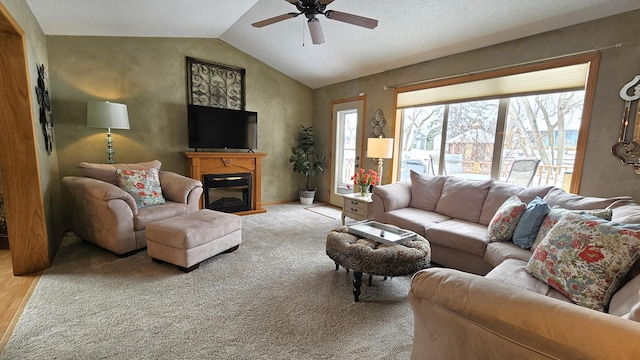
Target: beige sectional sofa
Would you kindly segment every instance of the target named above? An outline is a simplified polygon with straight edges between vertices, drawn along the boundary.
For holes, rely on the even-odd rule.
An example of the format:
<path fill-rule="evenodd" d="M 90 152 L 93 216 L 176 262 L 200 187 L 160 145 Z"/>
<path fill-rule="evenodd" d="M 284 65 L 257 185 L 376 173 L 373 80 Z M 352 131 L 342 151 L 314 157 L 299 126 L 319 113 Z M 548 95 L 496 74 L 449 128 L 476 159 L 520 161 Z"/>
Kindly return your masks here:
<path fill-rule="evenodd" d="M 479 360 L 502 359 L 566 359 L 585 360 L 592 359 L 609 360 L 640 359 L 640 324 L 634 321 L 579 306 L 473 274 L 445 268 L 432 268 L 417 273 L 412 282 L 409 299 L 414 315 L 414 337 L 411 359 L 452 359 Z M 636 287 L 635 295 L 627 298 L 638 300 Z"/>
<path fill-rule="evenodd" d="M 414 276 L 409 296 L 415 319 L 414 345 L 412 359 L 623 359 L 640 358 L 640 323 L 628 319 L 640 320 L 639 294 L 640 290 L 640 266 L 637 261 L 609 299 L 610 303 L 603 312 L 574 304 L 566 295 L 526 271 L 533 252 L 519 247 L 510 241 L 489 241 L 488 227 L 497 211 L 514 194 L 527 204 L 538 196 L 551 207 L 577 210 L 610 209 L 611 220 L 618 223 L 640 224 L 640 206 L 629 197 L 601 198 L 580 196 L 552 187 L 522 187 L 492 180 L 469 180 L 447 176 L 427 176 L 411 173 L 411 179 L 375 188 L 372 195 L 375 220 L 409 229 L 426 237 L 431 243 L 433 264 L 444 266 L 424 270 Z"/>

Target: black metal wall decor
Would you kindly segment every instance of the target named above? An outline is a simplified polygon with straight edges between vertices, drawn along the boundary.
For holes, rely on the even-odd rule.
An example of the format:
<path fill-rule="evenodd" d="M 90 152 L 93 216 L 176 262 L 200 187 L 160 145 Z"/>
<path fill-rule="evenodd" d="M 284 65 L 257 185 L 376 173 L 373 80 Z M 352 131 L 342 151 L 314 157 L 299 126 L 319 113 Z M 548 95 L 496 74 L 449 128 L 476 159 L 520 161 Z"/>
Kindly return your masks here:
<path fill-rule="evenodd" d="M 44 64 L 38 65 L 37 66 L 38 77 L 37 84 L 35 89 L 38 103 L 40 105 L 39 118 L 43 133 L 46 151 L 50 155 L 53 148 L 53 119 L 51 113 L 49 94 L 45 84 L 45 69 Z"/>
<path fill-rule="evenodd" d="M 386 126 L 386 120 L 383 113 L 381 109 L 377 109 L 374 115 L 374 119 L 371 120 L 372 133 L 368 136 L 371 137 L 385 137 L 385 133 L 381 130 Z"/>
<path fill-rule="evenodd" d="M 191 105 L 197 105 L 238 110 L 245 110 L 245 69 L 215 63 L 190 57 L 186 57 L 187 63 L 188 103 Z"/>

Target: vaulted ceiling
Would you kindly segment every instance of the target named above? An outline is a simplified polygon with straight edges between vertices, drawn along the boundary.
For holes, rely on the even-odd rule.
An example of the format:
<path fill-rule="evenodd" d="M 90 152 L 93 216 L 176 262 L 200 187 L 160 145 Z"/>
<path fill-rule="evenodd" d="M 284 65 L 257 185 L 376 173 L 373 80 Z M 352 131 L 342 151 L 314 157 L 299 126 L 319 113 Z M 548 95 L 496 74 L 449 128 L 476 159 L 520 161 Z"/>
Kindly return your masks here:
<path fill-rule="evenodd" d="M 295 6 L 285 0 L 57 0 L 26 0 L 46 35 L 66 35 L 218 38 L 312 88 L 316 88 L 440 57 L 536 34 L 640 8 L 640 0 L 429 0 L 376 1 L 368 0 L 336 0 L 327 6 L 327 10 L 334 10 L 377 19 L 379 25 L 372 30 L 319 16 L 325 40 L 321 45 L 312 45 L 306 17 L 300 16 L 261 28 L 250 26 L 255 22 L 289 12 L 297 12 Z"/>

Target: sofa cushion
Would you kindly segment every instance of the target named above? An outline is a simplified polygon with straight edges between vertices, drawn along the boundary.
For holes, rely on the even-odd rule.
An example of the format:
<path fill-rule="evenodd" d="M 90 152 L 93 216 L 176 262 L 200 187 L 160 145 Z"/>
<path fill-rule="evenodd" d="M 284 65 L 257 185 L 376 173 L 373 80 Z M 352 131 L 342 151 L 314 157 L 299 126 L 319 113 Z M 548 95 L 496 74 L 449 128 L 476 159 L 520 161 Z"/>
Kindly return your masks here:
<path fill-rule="evenodd" d="M 630 312 L 632 307 L 638 302 L 638 294 L 640 291 L 640 276 L 636 276 L 619 289 L 612 297 L 609 306 L 608 313 L 612 315 L 621 316 Z"/>
<path fill-rule="evenodd" d="M 549 207 L 540 197 L 536 197 L 535 199 L 528 203 L 526 209 L 518 222 L 513 234 L 513 243 L 523 249 L 530 249 L 534 243 L 542 223 L 550 211 Z"/>
<path fill-rule="evenodd" d="M 632 198 L 628 196 L 615 197 L 611 198 L 588 197 L 565 192 L 565 191 L 559 188 L 553 188 L 542 198 L 551 208 L 558 206 L 566 209 L 577 210 L 588 210 L 605 208 L 618 200 L 632 200 Z"/>
<path fill-rule="evenodd" d="M 438 223 L 449 220 L 451 219 L 444 215 L 433 212 L 429 212 L 419 209 L 407 207 L 379 214 L 379 216 L 375 220 L 384 223 L 392 224 L 404 229 L 410 230 L 424 236 L 426 229 Z"/>
<path fill-rule="evenodd" d="M 527 265 L 527 272 L 552 286 L 579 305 L 599 311 L 604 311 L 623 278 L 640 255 L 640 226 L 633 227 L 611 222 L 588 215 L 570 213 L 563 216 L 547 235 L 537 248 Z"/>
<path fill-rule="evenodd" d="M 490 188 L 484 201 L 482 207 L 479 223 L 484 225 L 488 225 L 495 214 L 503 203 L 509 198 L 514 195 L 517 195 L 524 187 L 499 181 L 494 181 Z"/>
<path fill-rule="evenodd" d="M 410 171 L 411 187 L 411 196 L 410 207 L 416 208 L 428 211 L 434 211 L 441 194 L 446 178 L 443 176 L 431 176 L 420 174 L 412 170 Z"/>
<path fill-rule="evenodd" d="M 564 215 L 568 213 L 574 213 L 585 214 L 601 218 L 610 221 L 612 218 L 612 210 L 608 209 L 582 210 L 571 210 L 555 207 L 551 208 L 549 213 L 544 219 L 539 229 L 538 233 L 534 242 L 531 248 L 533 252 L 540 243 L 552 228 L 558 221 Z"/>
<path fill-rule="evenodd" d="M 134 226 L 135 230 L 144 230 L 147 224 L 153 222 L 162 220 L 186 214 L 192 212 L 189 205 L 170 201 L 167 201 L 165 204 L 156 206 L 149 206 L 139 209 L 137 216 L 134 216 Z"/>
<path fill-rule="evenodd" d="M 108 182 L 114 185 L 118 185 L 118 180 L 116 172 L 116 169 L 140 170 L 154 168 L 160 171 L 161 162 L 157 160 L 152 161 L 132 164 L 102 164 L 83 162 L 81 162 L 77 165 L 82 176 L 88 177 Z"/>
<path fill-rule="evenodd" d="M 499 208 L 489 224 L 487 229 L 489 238 L 489 240 L 493 242 L 498 241 L 506 241 L 510 240 L 523 213 L 528 206 L 520 200 L 517 195 L 513 195 L 504 202 L 500 208 Z"/>
<path fill-rule="evenodd" d="M 508 259 L 515 259 L 523 261 L 526 263 L 532 255 L 532 251 L 522 249 L 511 242 L 492 242 L 487 245 L 486 251 L 483 260 L 493 267 L 497 266 Z"/>
<path fill-rule="evenodd" d="M 493 180 L 469 180 L 448 176 L 444 184 L 441 196 L 436 206 L 435 212 L 457 219 L 465 220 L 474 223 L 478 223 L 483 204 Z"/>
<path fill-rule="evenodd" d="M 492 279 L 516 287 L 534 292 L 570 303 L 572 301 L 544 282 L 530 275 L 526 270 L 527 262 L 525 261 L 514 259 L 508 259 L 501 263 L 484 276 L 487 278 Z"/>
<path fill-rule="evenodd" d="M 623 223 L 640 223 L 640 205 L 630 200 L 618 200 L 613 203 L 606 208 L 613 211 L 612 217 L 612 221 Z"/>
<path fill-rule="evenodd" d="M 517 195 L 524 203 L 528 203 L 533 200 L 536 196 L 543 197 L 553 188 L 552 186 L 532 187 L 524 187 L 499 181 L 495 181 L 491 186 L 482 207 L 482 209 L 479 221 L 480 224 L 488 225 L 497 210 L 510 196 Z"/>
<path fill-rule="evenodd" d="M 118 180 L 118 186 L 130 194 L 135 199 L 137 207 L 140 208 L 151 205 L 157 205 L 164 204 L 165 202 L 160 185 L 158 170 L 155 168 L 145 170 L 116 169 Z"/>
<path fill-rule="evenodd" d="M 425 236 L 431 243 L 458 250 L 478 256 L 483 257 L 489 240 L 486 226 L 458 219 L 452 219 L 450 220 L 434 224 L 426 229 Z"/>

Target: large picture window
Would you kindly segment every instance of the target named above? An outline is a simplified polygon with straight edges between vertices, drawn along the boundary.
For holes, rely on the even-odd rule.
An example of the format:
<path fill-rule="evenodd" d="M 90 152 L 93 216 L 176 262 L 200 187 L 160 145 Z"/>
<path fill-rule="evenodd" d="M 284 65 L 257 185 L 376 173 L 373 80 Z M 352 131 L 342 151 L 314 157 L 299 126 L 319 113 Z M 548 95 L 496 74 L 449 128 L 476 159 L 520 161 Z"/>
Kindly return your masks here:
<path fill-rule="evenodd" d="M 453 175 L 471 179 L 492 178 L 528 186 L 553 185 L 575 193 L 578 189 L 588 125 L 593 79 L 597 66 L 597 54 L 543 64 L 484 74 L 480 80 L 477 75 L 397 90 L 396 138 L 401 140 L 396 172 L 398 180 L 407 179 L 411 170 L 427 174 Z"/>

